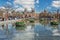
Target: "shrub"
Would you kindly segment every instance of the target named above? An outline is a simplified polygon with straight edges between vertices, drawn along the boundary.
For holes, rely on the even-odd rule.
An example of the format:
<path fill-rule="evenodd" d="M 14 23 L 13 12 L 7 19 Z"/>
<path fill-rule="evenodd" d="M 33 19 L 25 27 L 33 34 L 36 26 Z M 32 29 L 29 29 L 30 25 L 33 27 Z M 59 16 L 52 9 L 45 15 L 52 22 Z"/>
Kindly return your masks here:
<path fill-rule="evenodd" d="M 23 22 L 16 22 L 16 27 L 24 27 L 25 25 L 25 23 Z"/>

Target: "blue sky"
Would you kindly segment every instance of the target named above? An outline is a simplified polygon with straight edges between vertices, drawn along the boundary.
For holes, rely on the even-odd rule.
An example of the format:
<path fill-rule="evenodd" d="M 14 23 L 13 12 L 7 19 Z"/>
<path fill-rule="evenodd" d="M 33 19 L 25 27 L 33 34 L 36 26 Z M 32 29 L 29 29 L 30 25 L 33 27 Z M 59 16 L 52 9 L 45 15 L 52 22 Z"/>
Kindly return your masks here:
<path fill-rule="evenodd" d="M 39 0 L 39 3 L 36 3 L 35 7 L 38 12 L 43 10 L 47 8 L 47 7 L 51 5 L 52 0 Z"/>
<path fill-rule="evenodd" d="M 24 10 L 24 8 L 27 8 L 30 12 L 31 8 L 33 8 L 37 11 L 35 12 L 40 12 L 44 10 L 45 9 L 50 11 L 53 10 L 58 9 L 56 8 L 60 9 L 60 0 L 28 0 L 30 1 L 26 0 L 0 0 L 0 7 L 3 7 L 9 5 L 12 7 L 10 8 L 14 8 L 18 11 L 19 10 Z"/>
<path fill-rule="evenodd" d="M 39 0 L 39 3 L 36 3 L 35 6 L 36 11 L 39 12 L 43 11 L 44 9 L 50 11 L 57 10 L 55 9 L 60 9 L 60 0 Z"/>

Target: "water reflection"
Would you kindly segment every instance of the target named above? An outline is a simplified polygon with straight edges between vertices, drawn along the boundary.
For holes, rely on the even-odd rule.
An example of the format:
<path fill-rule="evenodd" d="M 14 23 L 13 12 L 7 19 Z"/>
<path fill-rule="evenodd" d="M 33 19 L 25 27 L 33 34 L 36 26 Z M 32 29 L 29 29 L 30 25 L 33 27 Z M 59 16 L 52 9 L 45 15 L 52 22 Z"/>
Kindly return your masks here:
<path fill-rule="evenodd" d="M 40 23 L 35 23 L 27 25 L 26 26 L 25 28 L 24 26 L 22 30 L 20 29 L 16 29 L 15 25 L 14 27 L 13 24 L 9 23 L 11 24 L 8 24 L 8 29 L 6 31 L 6 23 L 3 28 L 1 24 L 0 27 L 0 40 L 59 40 L 60 38 L 60 25 L 50 25 L 49 23 L 45 24 L 47 23 L 42 24 Z M 22 27 L 18 27 L 21 28 L 22 28 Z"/>
<path fill-rule="evenodd" d="M 5 23 L 3 28 L 1 24 L 0 27 L 1 28 L 0 31 L 0 40 L 11 40 L 13 36 L 13 31 L 14 33 L 13 29 L 14 30 L 12 26 L 12 24 L 8 24 L 6 25 Z M 8 26 L 8 29 L 5 28 Z M 3 29 L 3 30 L 2 31 L 2 29 Z"/>
<path fill-rule="evenodd" d="M 33 26 L 29 25 L 24 29 L 26 30 L 18 31 L 18 32 L 15 36 L 14 40 L 33 40 L 34 36 L 34 30 L 30 28 L 33 28 L 31 27 Z"/>
<path fill-rule="evenodd" d="M 25 30 L 26 27 L 15 27 L 17 31 L 18 30 Z"/>
<path fill-rule="evenodd" d="M 44 26 L 40 24 L 41 25 L 36 25 L 34 29 L 35 29 L 34 32 L 35 30 L 35 35 L 34 39 L 37 40 L 59 40 L 60 36 L 59 37 L 60 34 L 58 28 L 50 27 L 49 25 L 44 27 Z M 58 27 L 59 27 L 59 26 L 58 25 Z"/>

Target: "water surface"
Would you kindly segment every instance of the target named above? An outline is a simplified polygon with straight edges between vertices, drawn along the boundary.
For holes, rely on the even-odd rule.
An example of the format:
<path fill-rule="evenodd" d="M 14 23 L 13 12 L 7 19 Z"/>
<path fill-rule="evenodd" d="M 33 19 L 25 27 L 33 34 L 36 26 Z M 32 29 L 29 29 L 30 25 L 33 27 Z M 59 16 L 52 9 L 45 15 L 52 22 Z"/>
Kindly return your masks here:
<path fill-rule="evenodd" d="M 6 30 L 7 26 L 6 24 L 4 27 L 3 29 L 1 25 L 0 26 L 0 40 L 59 40 L 60 38 L 60 25 L 53 26 L 49 25 L 50 24 L 45 25 L 38 23 L 36 23 L 32 24 L 34 25 L 30 24 L 25 27 L 24 28 L 23 30 L 19 30 L 15 28 L 16 27 L 11 24 L 8 24 L 8 30 L 7 28 Z"/>

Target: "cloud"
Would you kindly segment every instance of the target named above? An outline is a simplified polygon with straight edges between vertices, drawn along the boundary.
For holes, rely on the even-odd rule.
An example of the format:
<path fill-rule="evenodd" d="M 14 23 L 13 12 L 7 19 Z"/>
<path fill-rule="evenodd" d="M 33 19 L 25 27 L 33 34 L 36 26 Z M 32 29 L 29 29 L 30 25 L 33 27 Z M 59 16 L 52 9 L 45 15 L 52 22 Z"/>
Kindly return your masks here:
<path fill-rule="evenodd" d="M 7 5 L 12 5 L 11 2 L 6 2 Z"/>
<path fill-rule="evenodd" d="M 39 3 L 39 0 L 36 0 L 36 3 Z"/>
<path fill-rule="evenodd" d="M 59 8 L 60 6 L 60 1 L 53 1 L 52 4 L 53 7 Z"/>
<path fill-rule="evenodd" d="M 8 1 L 2 6 L 0 6 L 0 9 L 4 9 L 8 8 L 12 6 L 11 2 L 8 2 Z"/>
<path fill-rule="evenodd" d="M 45 9 L 51 9 L 53 7 L 49 6 Z"/>
<path fill-rule="evenodd" d="M 14 3 L 15 4 L 23 5 L 22 6 L 23 8 L 27 8 L 27 10 L 31 10 L 29 9 L 34 8 L 34 0 L 15 0 Z"/>
<path fill-rule="evenodd" d="M 14 11 L 24 11 L 24 8 L 20 8 L 22 7 L 18 8 Z"/>
<path fill-rule="evenodd" d="M 1 6 L 0 9 L 5 9 L 5 7 L 3 6 Z"/>
<path fill-rule="evenodd" d="M 20 6 L 16 5 L 13 7 L 17 8 Z"/>
<path fill-rule="evenodd" d="M 12 8 L 12 3 L 7 1 L 3 6 L 6 8 Z"/>

